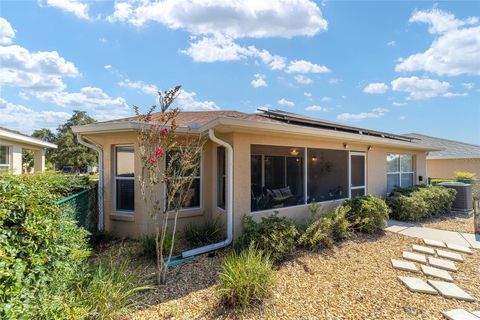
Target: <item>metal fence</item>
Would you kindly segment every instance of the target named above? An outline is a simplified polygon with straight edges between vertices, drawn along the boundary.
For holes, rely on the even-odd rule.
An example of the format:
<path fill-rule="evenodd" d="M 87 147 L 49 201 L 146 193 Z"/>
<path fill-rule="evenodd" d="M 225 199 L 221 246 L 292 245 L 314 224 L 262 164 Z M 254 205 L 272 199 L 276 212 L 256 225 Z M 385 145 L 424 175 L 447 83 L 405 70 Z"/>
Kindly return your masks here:
<path fill-rule="evenodd" d="M 71 216 L 77 221 L 78 225 L 83 227 L 89 231 L 89 232 L 94 233 L 97 231 L 98 213 L 98 199 L 97 186 L 87 189 L 60 200 L 55 203 L 62 208 L 63 213 Z"/>

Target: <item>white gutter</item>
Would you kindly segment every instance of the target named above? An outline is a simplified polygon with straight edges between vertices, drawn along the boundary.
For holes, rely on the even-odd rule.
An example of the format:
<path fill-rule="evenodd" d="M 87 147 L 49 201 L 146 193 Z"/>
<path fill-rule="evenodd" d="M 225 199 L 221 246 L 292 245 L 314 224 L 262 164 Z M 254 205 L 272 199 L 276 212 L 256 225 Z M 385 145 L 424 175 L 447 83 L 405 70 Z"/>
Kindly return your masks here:
<path fill-rule="evenodd" d="M 233 149 L 231 145 L 215 136 L 214 129 L 210 127 L 209 132 L 209 138 L 214 142 L 226 148 L 227 154 L 227 171 L 226 202 L 227 224 L 227 237 L 224 241 L 212 244 L 205 246 L 182 252 L 182 257 L 184 258 L 193 256 L 197 255 L 222 248 L 227 246 L 231 244 L 233 239 Z"/>
<path fill-rule="evenodd" d="M 77 139 L 79 143 L 98 152 L 98 169 L 99 173 L 98 192 L 98 209 L 99 213 L 98 218 L 98 231 L 103 231 L 104 227 L 104 219 L 103 196 L 103 152 L 102 148 L 96 145 L 86 142 L 78 132 L 77 135 Z"/>

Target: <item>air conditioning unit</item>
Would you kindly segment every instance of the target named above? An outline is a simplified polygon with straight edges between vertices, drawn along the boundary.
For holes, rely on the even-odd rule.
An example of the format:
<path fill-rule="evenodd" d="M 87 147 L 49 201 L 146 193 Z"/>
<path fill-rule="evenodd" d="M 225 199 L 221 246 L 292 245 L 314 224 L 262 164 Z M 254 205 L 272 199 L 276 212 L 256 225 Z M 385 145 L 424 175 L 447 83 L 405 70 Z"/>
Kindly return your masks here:
<path fill-rule="evenodd" d="M 437 184 L 439 185 L 448 188 L 456 189 L 457 193 L 456 198 L 452 206 L 452 210 L 457 211 L 468 213 L 472 212 L 473 208 L 473 203 L 472 184 L 468 184 L 460 182 L 445 182 Z"/>

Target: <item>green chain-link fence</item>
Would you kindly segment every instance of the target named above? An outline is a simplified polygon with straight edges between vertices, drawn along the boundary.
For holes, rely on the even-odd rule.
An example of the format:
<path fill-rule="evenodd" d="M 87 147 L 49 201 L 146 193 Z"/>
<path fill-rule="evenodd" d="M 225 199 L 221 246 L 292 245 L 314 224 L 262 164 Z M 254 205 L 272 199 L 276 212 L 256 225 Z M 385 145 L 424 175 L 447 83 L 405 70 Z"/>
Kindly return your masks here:
<path fill-rule="evenodd" d="M 64 214 L 68 214 L 74 217 L 78 224 L 86 229 L 92 233 L 95 233 L 97 230 L 98 219 L 97 190 L 97 186 L 87 189 L 60 200 L 55 203 L 61 207 L 64 212 Z"/>

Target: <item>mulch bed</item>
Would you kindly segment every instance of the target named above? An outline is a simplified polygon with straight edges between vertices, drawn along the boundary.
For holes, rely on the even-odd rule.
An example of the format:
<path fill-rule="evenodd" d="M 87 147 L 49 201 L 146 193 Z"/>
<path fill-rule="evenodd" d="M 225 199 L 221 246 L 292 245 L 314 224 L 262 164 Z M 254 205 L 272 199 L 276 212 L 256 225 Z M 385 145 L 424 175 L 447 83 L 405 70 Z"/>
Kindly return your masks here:
<path fill-rule="evenodd" d="M 457 213 L 453 212 L 453 213 L 442 215 L 437 217 L 433 217 L 421 223 L 422 226 L 425 227 L 444 230 L 460 232 L 469 233 L 474 233 L 474 218 L 473 214 L 469 216 L 461 213 Z"/>
<path fill-rule="evenodd" d="M 172 269 L 166 286 L 145 292 L 136 296 L 137 305 L 121 318 L 126 319 L 378 319 L 441 319 L 441 312 L 456 308 L 462 308 L 468 310 L 480 310 L 480 302 L 471 303 L 411 292 L 397 280 L 397 276 L 413 274 L 392 269 L 390 262 L 390 258 L 400 258 L 403 250 L 410 250 L 413 243 L 421 243 L 419 239 L 410 238 L 397 234 L 387 233 L 383 235 L 371 236 L 362 235 L 343 242 L 332 249 L 313 252 L 298 250 L 275 271 L 276 280 L 271 298 L 262 304 L 243 311 L 223 307 L 217 293 L 216 282 L 223 258 L 227 250 L 220 251 L 214 256 L 203 255 L 190 262 Z M 476 250 L 474 255 L 464 255 L 465 263 L 456 263 L 461 271 L 453 274 L 455 283 L 476 297 L 480 299 L 480 251 Z M 115 251 L 120 257 L 132 256 L 140 270 L 139 283 L 154 283 L 154 266 L 152 262 L 138 257 L 138 244 L 128 241 L 111 247 L 109 251 Z"/>

